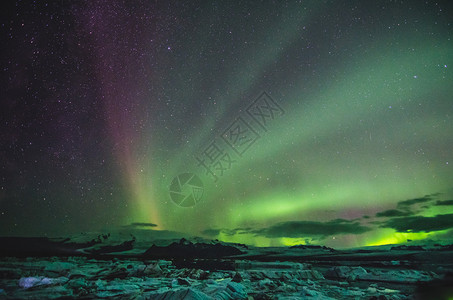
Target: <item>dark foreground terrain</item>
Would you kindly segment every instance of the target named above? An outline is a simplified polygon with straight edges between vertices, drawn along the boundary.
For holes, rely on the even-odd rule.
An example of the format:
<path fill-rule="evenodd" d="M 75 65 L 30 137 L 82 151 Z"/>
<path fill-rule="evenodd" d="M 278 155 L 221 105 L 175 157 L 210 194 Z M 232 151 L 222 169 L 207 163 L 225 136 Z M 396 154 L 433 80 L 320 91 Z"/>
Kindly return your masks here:
<path fill-rule="evenodd" d="M 84 241 L 71 239 L 23 238 L 0 238 L 0 299 L 100 299 L 104 298 L 123 299 L 365 299 L 453 299 L 453 250 L 451 246 L 392 246 L 341 251 L 319 246 L 303 246 L 272 248 L 256 248 L 238 244 L 228 244 L 215 241 L 161 241 L 152 245 L 137 241 L 134 237 L 122 242 L 118 241 L 112 242 L 109 235 L 101 235 Z"/>

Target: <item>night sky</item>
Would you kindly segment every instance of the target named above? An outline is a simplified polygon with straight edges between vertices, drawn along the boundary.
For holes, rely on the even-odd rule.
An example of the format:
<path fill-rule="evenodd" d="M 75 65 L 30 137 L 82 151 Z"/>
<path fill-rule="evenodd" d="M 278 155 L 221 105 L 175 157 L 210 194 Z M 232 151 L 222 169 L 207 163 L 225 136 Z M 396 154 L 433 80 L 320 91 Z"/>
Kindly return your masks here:
<path fill-rule="evenodd" d="M 446 1 L 155 1 L 6 1 L 1 3 L 0 67 L 0 235 L 60 236 L 89 231 L 106 231 L 129 226 L 166 231 L 261 246 L 305 244 L 321 244 L 336 247 L 351 247 L 405 242 L 409 239 L 452 243 L 453 237 L 453 6 Z"/>

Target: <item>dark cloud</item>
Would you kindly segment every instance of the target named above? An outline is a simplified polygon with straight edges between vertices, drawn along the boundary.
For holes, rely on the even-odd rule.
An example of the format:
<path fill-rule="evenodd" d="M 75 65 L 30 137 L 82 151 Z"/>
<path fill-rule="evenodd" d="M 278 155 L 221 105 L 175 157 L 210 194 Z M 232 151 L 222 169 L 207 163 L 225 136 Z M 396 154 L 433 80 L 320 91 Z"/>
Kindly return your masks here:
<path fill-rule="evenodd" d="M 244 228 L 226 229 L 227 228 L 221 229 L 215 229 L 209 228 L 207 229 L 206 229 L 201 232 L 203 235 L 210 236 L 216 236 L 220 234 L 220 233 L 224 234 L 228 236 L 232 236 L 236 234 L 245 234 L 250 233 L 254 230 L 250 228 Z"/>
<path fill-rule="evenodd" d="M 420 213 L 424 210 L 427 209 L 433 205 L 432 201 L 437 197 L 442 194 L 440 193 L 435 193 L 417 198 L 410 199 L 398 202 L 396 209 L 391 209 L 383 211 L 376 213 L 375 217 L 386 217 L 390 218 L 415 216 L 415 215 Z M 449 201 L 437 201 L 435 205 L 453 205 L 453 200 Z M 383 224 L 378 222 L 374 224 Z M 424 205 L 417 205 L 422 204 Z"/>
<path fill-rule="evenodd" d="M 370 228 L 363 226 L 360 223 L 353 220 L 336 219 L 327 222 L 305 221 L 292 221 L 279 223 L 269 227 L 259 229 L 247 228 L 223 229 L 207 229 L 202 231 L 201 233 L 208 236 L 216 236 L 221 233 L 231 236 L 237 234 L 252 234 L 269 238 L 292 237 L 290 238 L 312 237 L 316 237 L 321 239 L 331 235 L 348 234 L 359 234 L 372 230 Z"/>
<path fill-rule="evenodd" d="M 430 201 L 433 199 L 433 195 L 426 195 L 426 196 L 418 198 L 411 199 L 407 200 L 401 201 L 397 204 L 397 208 L 404 209 L 405 209 L 413 205 L 421 203 L 425 203 Z"/>
<path fill-rule="evenodd" d="M 240 229 L 223 229 L 222 228 L 221 233 L 226 235 L 228 236 L 232 236 L 239 232 Z"/>
<path fill-rule="evenodd" d="M 127 226 L 132 227 L 156 227 L 159 225 L 152 223 L 146 223 L 134 222 Z"/>
<path fill-rule="evenodd" d="M 395 217 L 410 216 L 414 214 L 413 212 L 406 210 L 402 211 L 404 210 L 390 209 L 392 210 L 388 210 L 376 213 L 376 217 Z"/>
<path fill-rule="evenodd" d="M 435 206 L 453 206 L 453 200 L 438 200 L 437 202 L 436 200 Z"/>
<path fill-rule="evenodd" d="M 415 233 L 420 232 L 426 232 L 439 231 L 448 229 L 453 228 L 453 214 L 446 214 L 442 215 L 437 215 L 433 217 L 413 216 L 394 218 L 388 220 L 380 224 L 380 228 L 392 228 L 399 232 L 411 232 Z"/>
<path fill-rule="evenodd" d="M 212 237 L 215 236 L 219 235 L 221 231 L 221 229 L 206 229 L 202 231 L 201 230 L 201 234 Z"/>
<path fill-rule="evenodd" d="M 341 219 L 338 219 L 326 222 L 306 221 L 292 221 L 280 223 L 263 229 L 257 230 L 253 233 L 270 238 L 284 237 L 297 238 L 309 236 L 327 237 L 328 236 L 342 234 L 360 234 L 371 230 L 370 228 L 363 226 L 359 223 Z"/>

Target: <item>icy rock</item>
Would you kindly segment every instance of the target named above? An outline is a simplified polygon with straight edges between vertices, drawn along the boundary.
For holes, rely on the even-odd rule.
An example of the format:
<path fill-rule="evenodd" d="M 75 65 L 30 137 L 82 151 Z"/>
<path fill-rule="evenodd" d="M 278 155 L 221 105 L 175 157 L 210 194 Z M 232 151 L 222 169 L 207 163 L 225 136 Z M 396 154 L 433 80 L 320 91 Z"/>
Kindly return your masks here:
<path fill-rule="evenodd" d="M 346 278 L 347 276 L 346 274 L 349 272 L 350 268 L 346 266 L 336 266 L 329 269 L 326 274 L 328 277 L 341 278 Z"/>
<path fill-rule="evenodd" d="M 360 267 L 355 267 L 357 268 L 352 268 L 350 272 L 349 273 L 348 279 L 353 280 L 360 279 L 364 277 L 367 273 L 367 272 L 364 268 Z"/>
<path fill-rule="evenodd" d="M 396 283 L 405 282 L 409 282 L 428 281 L 433 279 L 437 277 L 437 274 L 429 273 L 424 271 L 412 270 L 394 270 L 390 271 L 372 270 L 374 271 L 369 273 L 360 275 L 360 279 L 388 282 L 398 282 Z"/>
<path fill-rule="evenodd" d="M 324 295 L 320 292 L 309 288 L 307 287 L 303 287 L 301 292 L 300 293 L 300 297 L 301 295 L 302 299 L 310 299 L 329 300 L 333 300 L 335 299 Z"/>
<path fill-rule="evenodd" d="M 228 298 L 220 298 L 225 300 L 230 299 L 234 300 L 238 299 L 247 299 L 247 294 L 243 285 L 239 283 L 233 282 L 228 282 L 226 287 L 225 290 L 225 291 L 228 296 Z M 218 297 L 213 297 L 216 298 Z"/>
<path fill-rule="evenodd" d="M 129 273 L 126 268 L 122 267 L 115 267 L 112 269 L 105 269 L 101 270 L 96 274 L 95 278 L 99 278 L 111 280 L 112 279 L 118 278 L 122 279 L 126 278 L 129 274 Z"/>
<path fill-rule="evenodd" d="M 217 281 L 211 278 L 211 279 L 206 280 L 205 283 L 207 285 L 218 285 Z"/>
<path fill-rule="evenodd" d="M 261 292 L 254 294 L 252 298 L 251 296 L 249 299 L 256 300 L 270 300 L 274 299 L 274 298 L 261 291 Z"/>
<path fill-rule="evenodd" d="M 390 293 L 390 294 L 394 293 L 398 293 L 401 291 L 397 290 L 395 290 L 386 288 L 382 290 L 379 291 L 383 293 L 388 293 L 386 294 Z"/>
<path fill-rule="evenodd" d="M 70 270 L 76 268 L 76 265 L 72 263 L 64 262 L 53 262 L 48 264 L 47 264 L 44 269 L 44 273 L 51 275 L 61 275 L 66 276 L 69 274 Z"/>
<path fill-rule="evenodd" d="M 200 269 L 192 269 L 189 274 L 189 277 L 192 279 L 199 280 L 203 280 L 208 278 L 209 274 L 210 273 Z"/>
<path fill-rule="evenodd" d="M 74 297 L 73 292 L 65 287 L 65 286 L 58 285 L 54 286 L 47 286 L 41 289 L 23 290 L 18 291 L 12 295 L 11 299 L 73 299 Z"/>
<path fill-rule="evenodd" d="M 160 287 L 166 283 L 156 278 L 147 278 L 139 283 L 145 290 L 156 290 Z"/>
<path fill-rule="evenodd" d="M 304 279 L 317 280 L 324 279 L 324 277 L 319 271 L 315 270 L 301 270 L 297 272 L 298 276 L 300 279 Z"/>
<path fill-rule="evenodd" d="M 137 285 L 124 283 L 122 282 L 118 282 L 112 281 L 109 285 L 105 286 L 101 290 L 96 293 L 96 296 L 100 298 L 109 298 L 119 296 L 126 296 L 130 298 L 139 294 L 141 290 L 139 286 Z"/>
<path fill-rule="evenodd" d="M 141 273 L 145 272 L 144 271 L 148 266 L 144 264 L 140 264 L 136 266 L 135 269 L 137 272 Z"/>
<path fill-rule="evenodd" d="M 260 271 L 262 275 L 260 275 L 264 278 L 268 278 L 271 279 L 276 280 L 280 278 L 281 278 L 281 272 L 272 271 L 268 270 L 269 271 Z"/>
<path fill-rule="evenodd" d="M 284 281 L 284 282 L 288 282 L 292 281 L 294 282 L 293 276 L 290 276 L 292 275 L 286 272 L 282 274 L 280 279 Z"/>
<path fill-rule="evenodd" d="M 143 274 L 147 276 L 158 276 L 162 274 L 162 270 L 158 263 L 154 264 L 151 264 L 145 267 Z"/>
<path fill-rule="evenodd" d="M 242 281 L 242 277 L 240 273 L 238 272 L 236 272 L 233 277 L 232 280 L 234 282 L 240 283 Z"/>
<path fill-rule="evenodd" d="M 27 289 L 32 287 L 49 285 L 62 284 L 66 283 L 69 280 L 65 277 L 54 278 L 50 278 L 41 276 L 39 277 L 24 277 L 19 280 L 19 286 L 24 289 Z"/>
<path fill-rule="evenodd" d="M 277 288 L 279 286 L 276 283 L 268 278 L 261 280 L 258 283 L 259 288 L 262 290 L 273 290 Z"/>
<path fill-rule="evenodd" d="M 225 290 L 225 286 L 227 285 L 218 282 L 214 280 L 210 279 L 204 283 L 204 285 L 203 292 L 210 296 L 211 296 L 223 293 Z"/>
<path fill-rule="evenodd" d="M 212 300 L 212 298 L 200 291 L 192 289 L 193 288 L 184 288 L 186 289 L 172 290 L 161 293 L 155 292 L 157 293 L 149 293 L 149 299 L 160 300 Z"/>
<path fill-rule="evenodd" d="M 181 268 L 183 269 L 178 269 L 173 272 L 172 276 L 175 277 L 186 277 L 190 274 L 190 270 L 186 268 Z"/>
<path fill-rule="evenodd" d="M 89 277 L 89 274 L 86 273 L 81 270 L 76 269 L 69 271 L 68 278 L 70 279 L 81 278 L 85 278 Z"/>
<path fill-rule="evenodd" d="M 206 286 L 203 290 L 206 294 L 215 299 L 219 300 L 242 299 L 247 299 L 247 292 L 242 284 L 230 281 L 229 279 L 222 281 L 218 282 L 211 280 L 206 281 Z"/>
<path fill-rule="evenodd" d="M 177 278 L 177 284 L 179 285 L 183 285 L 190 286 L 191 284 L 188 279 L 182 278 Z"/>
<path fill-rule="evenodd" d="M 346 290 L 344 293 L 345 296 L 352 297 L 362 297 L 364 296 L 364 292 L 363 291 L 355 290 L 349 289 L 351 290 Z"/>
<path fill-rule="evenodd" d="M 98 288 L 99 289 L 104 287 L 107 283 L 107 281 L 99 279 L 94 282 L 94 286 Z"/>
<path fill-rule="evenodd" d="M 279 279 L 279 277 L 274 271 L 270 271 L 266 272 L 261 270 L 252 270 L 248 271 L 248 273 L 250 275 L 250 279 L 253 281 L 256 281 L 261 280 L 266 278 L 273 279 Z"/>
<path fill-rule="evenodd" d="M 281 293 L 285 293 L 287 294 L 296 292 L 296 288 L 294 286 L 283 283 L 282 285 L 278 286 L 275 292 Z"/>
<path fill-rule="evenodd" d="M 209 274 L 209 278 L 212 279 L 222 279 L 224 278 L 224 274 L 220 272 L 212 272 Z"/>
<path fill-rule="evenodd" d="M 86 288 L 87 287 L 87 283 L 85 279 L 83 278 L 76 278 L 68 281 L 67 286 L 73 289 L 73 290 L 77 290 L 82 288 Z"/>
<path fill-rule="evenodd" d="M 159 260 L 158 263 L 159 266 L 162 267 L 168 268 L 168 267 L 172 266 L 173 262 L 172 264 L 172 261 L 163 260 Z"/>
<path fill-rule="evenodd" d="M 188 278 L 183 278 L 179 277 L 174 279 L 171 281 L 171 285 L 174 289 L 175 288 L 182 286 L 191 286 L 193 283 L 197 282 Z"/>
<path fill-rule="evenodd" d="M 359 279 L 363 279 L 368 276 L 368 273 L 364 268 L 360 267 L 337 266 L 336 266 L 327 271 L 326 276 L 331 277 L 344 279 L 353 280 Z"/>
<path fill-rule="evenodd" d="M 291 281 L 292 285 L 297 287 L 298 286 L 303 286 L 307 285 L 307 282 L 305 280 L 301 280 L 296 278 L 292 280 Z M 284 281 L 287 282 L 291 282 L 289 281 Z"/>
<path fill-rule="evenodd" d="M 178 287 L 179 286 L 178 281 L 177 279 L 173 279 L 171 282 L 171 287 L 174 288 Z"/>

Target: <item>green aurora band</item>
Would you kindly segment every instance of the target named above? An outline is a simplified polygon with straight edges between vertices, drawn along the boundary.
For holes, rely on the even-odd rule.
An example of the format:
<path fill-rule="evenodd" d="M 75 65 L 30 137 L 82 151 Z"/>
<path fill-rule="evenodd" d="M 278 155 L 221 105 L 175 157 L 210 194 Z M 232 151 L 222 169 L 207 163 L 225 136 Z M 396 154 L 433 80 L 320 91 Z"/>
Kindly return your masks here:
<path fill-rule="evenodd" d="M 396 208 L 398 202 L 439 193 L 432 201 L 452 198 L 453 92 L 451 24 L 434 24 L 433 16 L 419 11 L 405 12 L 362 26 L 357 23 L 339 31 L 328 18 L 338 16 L 338 5 L 328 8 L 315 5 L 304 8 L 295 5 L 281 10 L 279 15 L 264 25 L 242 35 L 248 46 L 240 39 L 227 41 L 223 34 L 221 42 L 211 41 L 208 27 L 185 29 L 185 34 L 178 36 L 179 49 L 174 45 L 172 51 L 186 51 L 188 58 L 200 51 L 207 53 L 205 61 L 162 58 L 161 70 L 167 70 L 162 86 L 167 98 L 174 101 L 172 109 L 162 110 L 153 127 L 145 129 L 134 142 L 130 160 L 131 204 L 130 213 L 122 222 L 150 222 L 158 224 L 157 230 L 171 230 L 234 242 L 242 242 L 260 246 L 297 244 L 311 242 L 337 247 L 350 247 L 404 242 L 408 239 L 435 239 L 447 234 L 449 229 L 426 232 L 398 232 L 394 229 L 376 225 L 376 213 Z M 260 130 L 261 138 L 215 182 L 194 159 L 233 122 L 258 95 L 264 90 L 284 108 L 285 114 L 274 119 L 266 132 Z M 369 229 L 363 232 L 347 232 L 329 235 L 302 233 L 297 238 L 293 235 L 270 236 L 262 233 L 265 228 L 291 221 L 310 222 L 328 222 L 337 219 L 351 220 Z M 172 202 L 169 195 L 169 186 L 174 176 L 187 172 L 196 173 L 204 182 L 204 194 L 201 202 L 191 208 L 182 208 Z M 453 206 L 432 206 L 424 208 L 417 207 L 415 215 L 427 217 L 453 213 Z M 218 43 L 229 43 L 238 56 L 211 54 L 220 49 Z M 211 13 L 201 17 L 200 25 L 224 17 Z M 233 32 L 246 25 L 245 21 L 230 25 Z M 234 9 L 226 4 L 220 11 Z M 237 50 L 234 45 L 240 42 L 244 45 Z"/>

